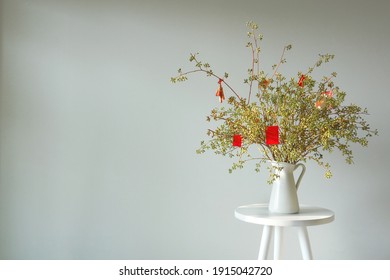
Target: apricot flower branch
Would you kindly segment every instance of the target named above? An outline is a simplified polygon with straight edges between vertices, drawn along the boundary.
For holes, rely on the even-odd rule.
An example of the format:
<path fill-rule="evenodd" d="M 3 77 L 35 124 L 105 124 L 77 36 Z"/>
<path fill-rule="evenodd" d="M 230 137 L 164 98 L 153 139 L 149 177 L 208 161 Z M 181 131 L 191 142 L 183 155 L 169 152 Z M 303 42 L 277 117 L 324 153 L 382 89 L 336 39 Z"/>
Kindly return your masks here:
<path fill-rule="evenodd" d="M 187 71 L 178 70 L 178 74 L 170 79 L 173 83 L 186 81 L 189 75 L 199 72 L 217 79 L 218 85 L 216 94 L 220 102 L 224 101 L 226 94 L 223 90 L 222 83 L 233 93 L 227 100 L 228 107 L 219 106 L 213 109 L 207 117 L 208 122 L 217 122 L 217 128 L 207 130 L 209 141 L 201 141 L 201 145 L 197 152 L 202 154 L 207 150 L 212 150 L 217 154 L 237 159 L 233 164 L 229 171 L 242 168 L 247 161 L 256 161 L 256 171 L 260 171 L 261 165 L 267 161 L 277 161 L 295 164 L 302 161 L 313 160 L 325 169 L 325 177 L 331 177 L 330 165 L 323 160 L 323 154 L 338 149 L 350 165 L 353 161 L 353 156 L 351 144 L 356 143 L 367 147 L 369 137 L 378 134 L 377 130 L 372 129 L 364 118 L 368 111 L 354 104 L 344 105 L 346 93 L 339 88 L 333 81 L 337 74 L 333 72 L 317 81 L 312 75 L 315 69 L 332 60 L 335 56 L 328 54 L 320 55 L 314 66 L 310 67 L 304 72 L 298 71 L 295 77 L 287 78 L 280 71 L 280 66 L 286 62 L 285 53 L 293 48 L 289 45 L 284 47 L 279 62 L 273 66 L 273 74 L 269 76 L 260 68 L 260 42 L 264 37 L 257 33 L 258 27 L 254 22 L 247 22 L 249 41 L 246 46 L 250 49 L 251 59 L 251 67 L 248 71 L 248 77 L 243 81 L 249 88 L 247 98 L 242 97 L 230 84 L 226 82 L 229 76 L 226 72 L 222 75 L 215 74 L 208 63 L 201 62 L 198 58 L 198 53 L 190 55 L 189 61 L 194 64 L 194 69 Z M 256 94 L 256 101 L 251 100 L 252 94 Z M 252 145 L 258 149 L 251 149 Z"/>

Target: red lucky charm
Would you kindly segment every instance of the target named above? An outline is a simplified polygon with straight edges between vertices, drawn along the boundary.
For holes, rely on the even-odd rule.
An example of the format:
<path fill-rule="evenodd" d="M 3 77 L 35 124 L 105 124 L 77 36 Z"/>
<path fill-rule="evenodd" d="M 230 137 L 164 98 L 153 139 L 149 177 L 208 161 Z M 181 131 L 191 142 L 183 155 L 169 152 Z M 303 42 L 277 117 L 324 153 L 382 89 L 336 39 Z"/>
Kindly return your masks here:
<path fill-rule="evenodd" d="M 233 136 L 233 141 L 232 145 L 237 147 L 241 147 L 242 143 L 242 139 L 241 135 L 236 134 L 234 135 Z"/>
<path fill-rule="evenodd" d="M 332 98 L 332 91 L 330 90 L 328 91 L 326 91 L 321 93 L 322 97 L 317 101 L 315 103 L 315 107 L 319 109 L 322 109 L 324 107 L 326 100 L 326 98 Z M 331 106 L 328 107 L 331 108 Z"/>
<path fill-rule="evenodd" d="M 275 145 L 279 144 L 279 133 L 278 126 L 267 126 L 266 129 L 265 133 L 266 135 L 266 140 L 265 138 L 266 145 Z"/>
<path fill-rule="evenodd" d="M 330 90 L 328 91 L 322 92 L 322 95 L 329 97 L 329 98 L 332 97 L 332 91 Z"/>
<path fill-rule="evenodd" d="M 270 83 L 271 82 L 267 79 L 263 79 L 259 82 L 258 87 L 259 89 L 264 88 L 262 89 L 266 89 Z"/>
<path fill-rule="evenodd" d="M 303 82 L 305 78 L 304 74 L 303 76 L 302 74 L 300 78 L 298 81 L 298 85 L 299 87 L 303 87 Z"/>
<path fill-rule="evenodd" d="M 219 102 L 222 103 L 222 102 L 225 98 L 222 86 L 222 84 L 221 84 L 223 80 L 221 79 L 219 79 L 218 84 L 219 84 L 216 92 L 216 96 L 220 97 L 219 98 Z"/>
<path fill-rule="evenodd" d="M 315 102 L 315 107 L 319 109 L 322 109 L 323 108 L 324 100 L 322 99 L 319 100 Z"/>

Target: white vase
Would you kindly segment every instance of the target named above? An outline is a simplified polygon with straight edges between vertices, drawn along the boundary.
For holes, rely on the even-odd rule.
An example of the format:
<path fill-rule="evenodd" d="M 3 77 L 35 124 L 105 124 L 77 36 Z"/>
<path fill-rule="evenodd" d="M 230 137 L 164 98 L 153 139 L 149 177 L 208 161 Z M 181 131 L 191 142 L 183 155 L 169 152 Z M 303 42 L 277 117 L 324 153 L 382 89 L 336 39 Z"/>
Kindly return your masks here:
<path fill-rule="evenodd" d="M 300 163 L 295 165 L 288 163 L 271 161 L 273 167 L 278 168 L 274 170 L 278 176 L 273 183 L 272 188 L 269 205 L 269 212 L 276 213 L 290 214 L 299 212 L 299 205 L 297 193 L 298 188 L 306 169 L 304 165 Z M 293 172 L 299 167 L 303 168 L 297 180 L 295 183 Z"/>

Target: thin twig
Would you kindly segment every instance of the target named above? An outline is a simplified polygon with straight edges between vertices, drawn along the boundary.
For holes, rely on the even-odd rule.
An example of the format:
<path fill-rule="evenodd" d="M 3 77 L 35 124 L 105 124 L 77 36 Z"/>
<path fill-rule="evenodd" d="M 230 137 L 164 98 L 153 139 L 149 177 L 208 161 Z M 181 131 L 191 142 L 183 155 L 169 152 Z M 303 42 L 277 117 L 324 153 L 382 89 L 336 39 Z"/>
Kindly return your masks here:
<path fill-rule="evenodd" d="M 271 77 L 271 79 L 275 76 L 279 67 L 282 63 L 285 52 L 287 48 L 287 47 L 286 45 L 283 49 L 282 56 L 281 54 L 280 60 L 273 73 Z"/>

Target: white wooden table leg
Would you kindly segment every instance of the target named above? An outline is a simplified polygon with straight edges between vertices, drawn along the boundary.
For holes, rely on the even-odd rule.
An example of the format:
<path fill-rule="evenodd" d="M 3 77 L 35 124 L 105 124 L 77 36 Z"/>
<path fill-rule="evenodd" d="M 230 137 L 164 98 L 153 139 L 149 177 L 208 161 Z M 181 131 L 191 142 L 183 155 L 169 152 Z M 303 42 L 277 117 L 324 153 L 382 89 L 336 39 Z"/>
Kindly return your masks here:
<path fill-rule="evenodd" d="M 274 240 L 274 260 L 279 260 L 282 258 L 283 236 L 283 227 L 279 226 L 277 226 L 275 227 Z"/>
<path fill-rule="evenodd" d="M 298 232 L 298 236 L 300 244 L 303 260 L 311 260 L 313 259 L 312 252 L 309 239 L 307 228 L 304 226 L 297 228 Z"/>
<path fill-rule="evenodd" d="M 262 234 L 259 252 L 258 259 L 261 260 L 266 260 L 267 258 L 270 240 L 270 235 L 271 237 L 273 230 L 273 228 L 274 227 L 265 225 L 263 228 L 263 232 Z"/>

